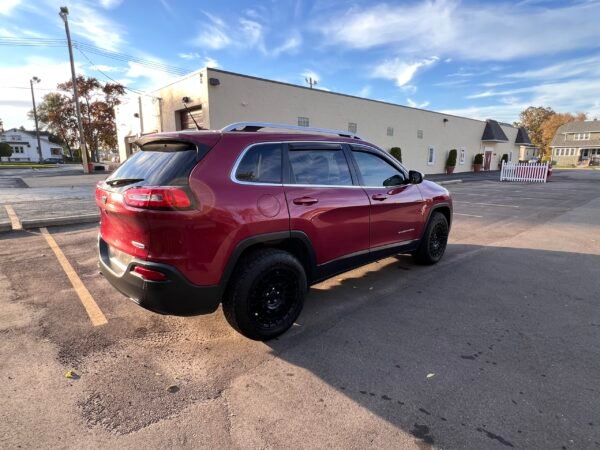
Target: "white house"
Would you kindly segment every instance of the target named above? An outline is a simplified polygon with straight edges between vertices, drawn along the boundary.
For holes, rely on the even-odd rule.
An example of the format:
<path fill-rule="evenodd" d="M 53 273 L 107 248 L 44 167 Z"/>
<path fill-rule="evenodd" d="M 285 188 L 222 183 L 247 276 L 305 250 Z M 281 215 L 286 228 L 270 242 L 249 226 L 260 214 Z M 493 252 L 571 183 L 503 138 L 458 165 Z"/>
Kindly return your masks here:
<path fill-rule="evenodd" d="M 39 158 L 37 140 L 35 132 L 24 131 L 14 128 L 0 133 L 0 142 L 9 144 L 12 148 L 13 152 L 11 157 L 1 157 L 2 161 L 25 161 L 38 162 Z M 42 150 L 42 159 L 55 158 L 63 159 L 63 150 L 61 146 L 50 142 L 47 136 L 40 135 L 40 139 Z"/>

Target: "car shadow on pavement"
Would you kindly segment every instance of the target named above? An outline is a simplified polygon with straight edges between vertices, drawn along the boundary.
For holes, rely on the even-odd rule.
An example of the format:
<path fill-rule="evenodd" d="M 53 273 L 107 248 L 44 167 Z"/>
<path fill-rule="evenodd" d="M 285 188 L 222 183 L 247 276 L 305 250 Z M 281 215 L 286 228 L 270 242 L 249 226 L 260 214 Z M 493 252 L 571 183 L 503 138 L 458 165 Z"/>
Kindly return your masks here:
<path fill-rule="evenodd" d="M 281 338 L 268 343 L 278 358 L 306 371 L 356 404 L 415 437 L 417 441 L 445 448 L 589 448 L 600 445 L 598 426 L 600 357 L 600 311 L 597 304 L 600 257 L 596 255 L 515 248 L 449 245 L 445 261 L 434 267 L 417 267 L 407 255 L 368 266 L 366 270 L 348 273 L 312 289 L 297 326 Z M 318 401 L 307 392 L 303 403 Z"/>

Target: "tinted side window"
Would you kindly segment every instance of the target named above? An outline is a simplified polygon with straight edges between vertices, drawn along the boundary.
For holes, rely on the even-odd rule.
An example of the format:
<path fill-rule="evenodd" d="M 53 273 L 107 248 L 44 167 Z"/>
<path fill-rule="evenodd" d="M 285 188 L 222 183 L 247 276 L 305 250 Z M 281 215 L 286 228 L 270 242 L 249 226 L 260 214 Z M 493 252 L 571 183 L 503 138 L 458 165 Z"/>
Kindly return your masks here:
<path fill-rule="evenodd" d="M 237 180 L 248 182 L 265 183 L 282 183 L 282 149 L 281 144 L 261 144 L 253 147 L 247 151 L 237 168 L 235 175 Z"/>
<path fill-rule="evenodd" d="M 353 150 L 353 154 L 359 168 L 365 186 L 374 187 L 384 187 L 401 185 L 406 183 L 406 178 L 404 174 L 389 163 L 375 154 L 361 151 Z"/>
<path fill-rule="evenodd" d="M 341 149 L 297 149 L 289 148 L 289 157 L 292 174 L 292 179 L 297 184 L 317 185 L 348 186 L 353 184 L 349 168 L 344 154 Z"/>

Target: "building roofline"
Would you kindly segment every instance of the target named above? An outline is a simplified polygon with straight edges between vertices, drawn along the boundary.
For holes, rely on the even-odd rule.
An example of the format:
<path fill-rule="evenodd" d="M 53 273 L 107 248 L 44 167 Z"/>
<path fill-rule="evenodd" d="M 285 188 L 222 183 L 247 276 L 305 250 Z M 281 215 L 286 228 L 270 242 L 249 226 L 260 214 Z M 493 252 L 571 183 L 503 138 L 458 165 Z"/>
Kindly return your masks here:
<path fill-rule="evenodd" d="M 171 82 L 162 86 L 152 90 L 151 92 L 156 93 L 176 83 L 199 74 L 205 70 L 225 74 L 260 81 L 287 86 L 310 91 L 317 91 L 320 93 L 333 95 L 367 101 L 390 106 L 431 113 L 447 117 L 451 117 L 479 122 L 485 125 L 486 121 L 458 115 L 408 106 L 395 103 L 372 99 L 333 91 L 327 91 L 319 89 L 315 89 L 291 83 L 274 80 L 225 70 L 207 67 L 204 67 L 178 77 Z M 513 127 L 511 124 L 502 124 L 506 126 Z"/>
<path fill-rule="evenodd" d="M 0 132 L 0 134 L 5 134 L 9 132 L 13 132 L 24 133 L 29 135 L 33 137 L 36 137 L 36 133 L 32 131 L 22 130 L 21 130 L 17 128 L 12 128 L 7 130 L 5 129 L 4 131 Z M 45 139 L 49 141 L 49 137 L 40 133 L 39 137 L 41 138 L 39 139 Z"/>
<path fill-rule="evenodd" d="M 308 87 L 295 84 L 248 75 L 214 68 L 205 68 L 209 71 L 212 71 L 229 75 L 238 76 L 244 78 L 267 82 L 306 90 L 312 92 L 317 91 L 320 93 L 346 97 L 361 100 L 397 107 L 432 113 L 448 117 L 452 117 L 474 121 L 482 123 L 486 121 L 467 117 L 419 108 L 378 100 L 332 91 L 327 91 L 319 89 L 313 89 Z M 193 73 L 200 72 L 201 71 L 197 71 Z"/>

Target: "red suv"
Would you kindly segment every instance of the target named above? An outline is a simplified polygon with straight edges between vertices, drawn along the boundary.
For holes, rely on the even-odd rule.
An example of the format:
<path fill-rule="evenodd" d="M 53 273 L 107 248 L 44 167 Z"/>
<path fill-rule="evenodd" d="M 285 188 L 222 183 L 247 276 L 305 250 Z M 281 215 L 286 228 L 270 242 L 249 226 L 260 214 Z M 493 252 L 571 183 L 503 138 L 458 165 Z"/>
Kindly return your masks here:
<path fill-rule="evenodd" d="M 96 201 L 102 213 L 98 246 L 100 270 L 113 286 L 144 308 L 163 314 L 189 315 L 215 312 L 221 302 L 228 322 L 238 331 L 251 339 L 268 340 L 285 332 L 299 316 L 309 286 L 337 274 L 394 254 L 411 253 L 418 263 L 433 264 L 440 260 L 445 250 L 452 216 L 452 202 L 447 190 L 432 182 L 424 181 L 421 173 L 407 170 L 386 152 L 347 132 L 264 123 L 237 123 L 218 131 L 171 132 L 144 136 L 137 143 L 139 150 L 96 188 Z"/>

